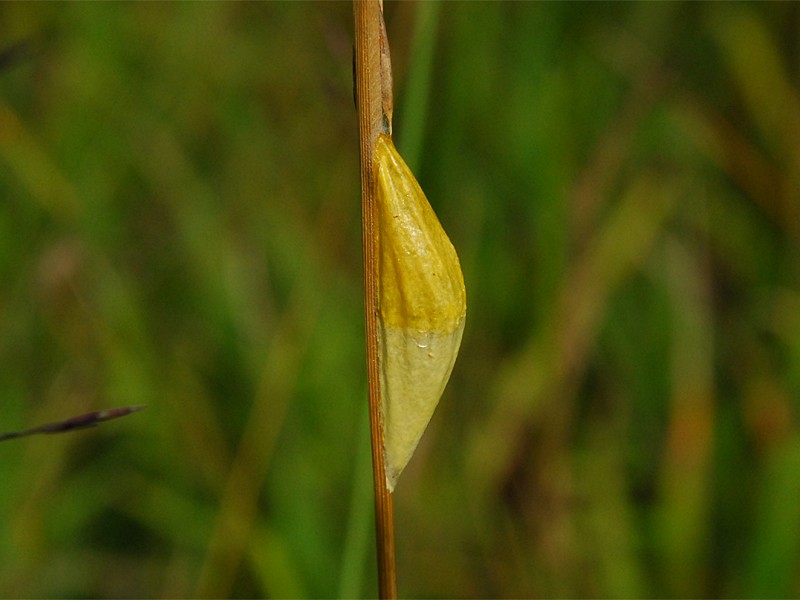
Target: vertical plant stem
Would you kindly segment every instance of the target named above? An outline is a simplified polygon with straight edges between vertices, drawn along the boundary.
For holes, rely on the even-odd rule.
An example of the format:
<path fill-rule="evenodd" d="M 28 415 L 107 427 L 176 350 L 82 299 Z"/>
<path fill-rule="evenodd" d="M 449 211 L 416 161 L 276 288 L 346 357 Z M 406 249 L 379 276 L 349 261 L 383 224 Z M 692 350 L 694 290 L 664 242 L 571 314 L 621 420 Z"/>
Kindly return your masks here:
<path fill-rule="evenodd" d="M 386 483 L 383 437 L 381 423 L 381 402 L 379 378 L 377 271 L 377 245 L 375 187 L 373 167 L 373 152 L 378 134 L 383 130 L 383 92 L 391 83 L 386 81 L 388 74 L 381 61 L 382 4 L 377 0 L 354 0 L 356 101 L 358 110 L 361 165 L 362 211 L 362 236 L 365 282 L 365 306 L 368 389 L 375 499 L 377 556 L 380 598 L 397 598 L 393 512 L 392 497 Z"/>

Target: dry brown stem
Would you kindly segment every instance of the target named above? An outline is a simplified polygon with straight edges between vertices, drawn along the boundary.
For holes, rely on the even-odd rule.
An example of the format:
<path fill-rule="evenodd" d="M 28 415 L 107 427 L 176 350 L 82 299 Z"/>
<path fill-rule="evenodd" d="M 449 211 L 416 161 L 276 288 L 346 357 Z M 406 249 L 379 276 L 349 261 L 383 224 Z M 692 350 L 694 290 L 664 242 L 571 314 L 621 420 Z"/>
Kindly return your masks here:
<path fill-rule="evenodd" d="M 397 594 L 392 496 L 386 485 L 383 437 L 381 423 L 381 402 L 379 378 L 377 271 L 377 245 L 375 187 L 373 156 L 377 135 L 384 130 L 391 120 L 391 70 L 388 64 L 388 50 L 383 23 L 382 7 L 378 0 L 354 0 L 356 98 L 358 111 L 361 166 L 362 210 L 362 239 L 364 262 L 368 392 L 371 433 L 375 498 L 377 554 L 380 598 L 396 598 Z"/>

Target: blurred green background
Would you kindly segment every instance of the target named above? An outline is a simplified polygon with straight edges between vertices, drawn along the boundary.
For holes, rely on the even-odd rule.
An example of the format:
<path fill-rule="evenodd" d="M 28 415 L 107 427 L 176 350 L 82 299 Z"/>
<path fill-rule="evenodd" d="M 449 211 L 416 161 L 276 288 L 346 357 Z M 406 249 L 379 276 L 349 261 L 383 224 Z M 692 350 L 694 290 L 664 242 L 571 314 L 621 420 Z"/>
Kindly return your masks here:
<path fill-rule="evenodd" d="M 399 591 L 408 597 L 780 597 L 800 595 L 800 4 L 686 3 L 387 3 L 396 85 L 395 138 L 460 253 L 470 304 L 461 356 L 437 412 L 395 494 Z M 0 595 L 6 597 L 355 597 L 376 595 L 371 477 L 365 392 L 357 125 L 352 92 L 352 5 L 350 3 L 0 3 L 0 50 L 16 47 L 0 76 L 0 430 L 13 430 L 110 406 L 147 403 L 147 411 L 83 432 L 0 444 Z"/>

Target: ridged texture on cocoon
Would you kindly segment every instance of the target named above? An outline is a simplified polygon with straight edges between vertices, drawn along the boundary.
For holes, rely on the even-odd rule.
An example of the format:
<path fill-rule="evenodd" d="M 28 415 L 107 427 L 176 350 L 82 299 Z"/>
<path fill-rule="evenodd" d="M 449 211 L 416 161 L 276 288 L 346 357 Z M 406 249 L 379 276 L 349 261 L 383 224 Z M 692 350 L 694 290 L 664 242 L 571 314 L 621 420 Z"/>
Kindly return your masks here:
<path fill-rule="evenodd" d="M 400 474 L 409 461 L 436 407 L 450 376 L 461 343 L 466 313 L 466 295 L 463 277 L 456 252 L 415 178 L 395 148 L 391 138 L 382 134 L 377 139 L 375 154 L 378 212 L 378 270 L 381 401 L 387 486 L 393 490 Z"/>

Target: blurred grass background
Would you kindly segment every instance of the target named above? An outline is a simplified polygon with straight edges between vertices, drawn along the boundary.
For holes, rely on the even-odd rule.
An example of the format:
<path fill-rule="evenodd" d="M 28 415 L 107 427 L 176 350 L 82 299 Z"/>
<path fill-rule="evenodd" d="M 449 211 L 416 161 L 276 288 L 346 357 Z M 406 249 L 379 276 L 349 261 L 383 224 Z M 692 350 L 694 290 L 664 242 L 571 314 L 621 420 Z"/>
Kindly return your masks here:
<path fill-rule="evenodd" d="M 800 595 L 800 90 L 800 5 L 724 3 L 389 3 L 386 8 L 396 79 L 395 137 L 460 253 L 468 290 L 468 319 L 460 359 L 433 421 L 395 494 L 400 594 L 411 597 L 782 597 Z M 330 3 L 1 3 L 0 51 L 27 40 L 0 75 L 0 430 L 18 429 L 104 407 L 145 403 L 147 411 L 87 432 L 7 442 L 0 447 L 0 592 L 3 597 L 370 597 L 376 590 L 363 337 L 357 138 L 352 92 L 352 14 L 349 2 Z"/>

